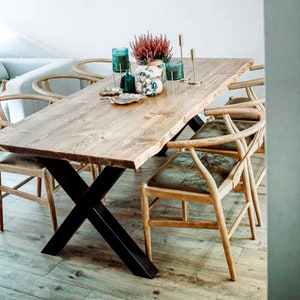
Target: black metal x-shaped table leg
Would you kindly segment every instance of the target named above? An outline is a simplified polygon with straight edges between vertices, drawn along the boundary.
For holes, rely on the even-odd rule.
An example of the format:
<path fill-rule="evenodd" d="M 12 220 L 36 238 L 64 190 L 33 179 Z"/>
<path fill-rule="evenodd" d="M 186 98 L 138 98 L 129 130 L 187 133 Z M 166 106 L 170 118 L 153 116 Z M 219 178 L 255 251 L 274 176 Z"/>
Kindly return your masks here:
<path fill-rule="evenodd" d="M 197 115 L 191 119 L 182 130 L 175 135 L 172 139 L 172 141 L 176 140 L 177 138 L 182 132 L 185 128 L 187 126 L 188 126 L 195 132 L 201 128 L 204 124 L 204 121 L 199 117 L 201 116 Z M 168 149 L 166 145 L 160 150 L 162 151 L 158 152 L 157 156 L 165 156 Z"/>
<path fill-rule="evenodd" d="M 111 167 L 105 167 L 90 187 L 85 182 L 69 163 L 69 161 L 45 158 L 40 158 L 46 167 L 69 196 L 75 202 L 75 206 L 49 241 L 42 251 L 44 253 L 54 255 L 58 254 L 64 247 L 82 224 L 87 218 L 93 225 L 132 272 L 135 275 L 147 278 L 154 278 L 158 270 L 134 241 L 109 211 L 101 201 L 100 201 L 116 182 L 126 169 Z"/>

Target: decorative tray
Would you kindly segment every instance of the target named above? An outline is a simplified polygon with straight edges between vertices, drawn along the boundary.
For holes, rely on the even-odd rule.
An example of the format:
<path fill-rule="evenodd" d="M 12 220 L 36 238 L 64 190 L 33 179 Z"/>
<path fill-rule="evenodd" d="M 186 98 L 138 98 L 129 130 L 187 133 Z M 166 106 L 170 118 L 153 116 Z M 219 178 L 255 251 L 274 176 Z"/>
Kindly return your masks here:
<path fill-rule="evenodd" d="M 102 98 L 113 97 L 119 96 L 122 92 L 123 91 L 119 88 L 115 87 L 108 87 L 104 89 L 105 90 L 99 92 L 99 94 Z"/>
<path fill-rule="evenodd" d="M 123 105 L 129 104 L 135 102 L 137 102 L 142 99 L 146 97 L 145 96 L 140 94 L 136 94 L 124 93 L 116 97 L 110 97 L 110 99 L 109 99 L 111 102 L 112 103 Z"/>

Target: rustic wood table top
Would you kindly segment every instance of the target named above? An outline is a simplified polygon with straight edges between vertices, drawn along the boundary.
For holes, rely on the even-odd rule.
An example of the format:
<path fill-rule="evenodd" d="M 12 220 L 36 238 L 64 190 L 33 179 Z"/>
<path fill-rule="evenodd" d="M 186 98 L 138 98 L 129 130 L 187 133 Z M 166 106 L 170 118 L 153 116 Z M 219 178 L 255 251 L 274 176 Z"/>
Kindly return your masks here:
<path fill-rule="evenodd" d="M 0 131 L 0 150 L 39 156 L 48 158 L 65 159 L 86 162 L 91 162 L 116 167 L 137 169 L 146 161 L 161 150 L 164 145 L 176 135 L 193 117 L 199 113 L 254 63 L 251 59 L 243 58 L 200 58 L 195 60 L 195 75 L 200 85 L 191 85 L 181 82 L 167 82 L 162 93 L 154 97 L 148 97 L 132 104 L 124 105 L 113 104 L 108 100 L 100 100 L 99 92 L 105 88 L 114 86 L 113 76 L 108 77 L 62 100 L 57 102 L 19 122 L 12 128 L 6 128 Z M 190 60 L 184 60 L 185 77 L 193 78 L 192 64 Z"/>

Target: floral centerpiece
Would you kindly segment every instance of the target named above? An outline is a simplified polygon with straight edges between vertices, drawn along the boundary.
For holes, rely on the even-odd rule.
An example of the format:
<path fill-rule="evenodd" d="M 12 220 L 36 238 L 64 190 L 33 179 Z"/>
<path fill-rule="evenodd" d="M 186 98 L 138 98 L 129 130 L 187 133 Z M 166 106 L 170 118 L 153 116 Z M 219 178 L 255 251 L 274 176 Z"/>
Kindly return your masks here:
<path fill-rule="evenodd" d="M 137 64 L 145 68 L 137 68 L 136 73 L 137 91 L 149 96 L 154 96 L 160 93 L 163 88 L 163 84 L 166 80 L 165 64 L 171 60 L 172 56 L 172 47 L 170 47 L 170 42 L 165 35 L 154 36 L 148 32 L 147 34 L 142 34 L 138 36 L 135 36 L 135 39 L 129 43 L 131 48 L 131 54 L 136 60 Z M 158 75 L 156 70 L 156 69 L 158 70 Z"/>
<path fill-rule="evenodd" d="M 156 60 L 161 60 L 165 63 L 170 61 L 172 57 L 172 47 L 170 47 L 170 42 L 165 35 L 160 34 L 159 36 L 154 36 L 149 33 L 147 34 L 142 34 L 137 37 L 136 35 L 134 40 L 129 43 L 132 50 L 131 55 L 136 59 L 137 63 L 142 65 L 146 65 Z"/>

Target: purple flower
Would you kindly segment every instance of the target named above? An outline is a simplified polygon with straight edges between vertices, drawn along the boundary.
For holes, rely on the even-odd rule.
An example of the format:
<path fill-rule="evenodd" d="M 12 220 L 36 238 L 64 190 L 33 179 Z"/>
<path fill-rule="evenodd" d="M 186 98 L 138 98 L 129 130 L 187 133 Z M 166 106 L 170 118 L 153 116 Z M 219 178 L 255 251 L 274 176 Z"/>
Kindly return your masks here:
<path fill-rule="evenodd" d="M 132 50 L 131 55 L 136 58 L 137 63 L 142 64 L 147 64 L 157 59 L 161 59 L 165 62 L 171 61 L 172 55 L 172 47 L 170 47 L 170 42 L 165 35 L 160 34 L 159 36 L 154 36 L 148 32 L 148 34 L 143 34 L 135 37 L 135 39 L 129 43 Z"/>

